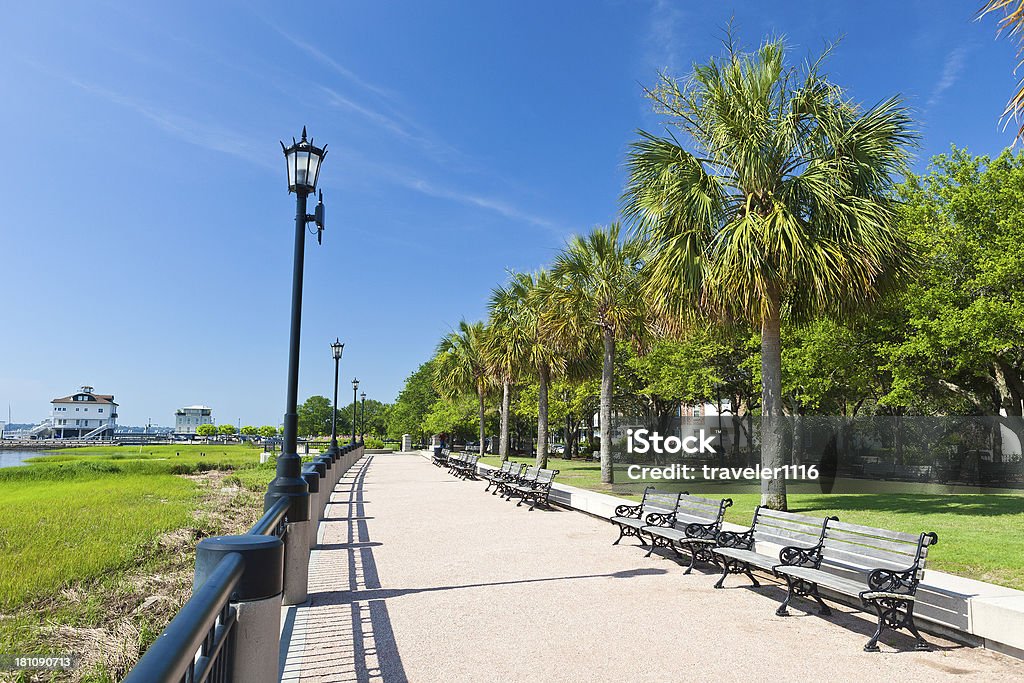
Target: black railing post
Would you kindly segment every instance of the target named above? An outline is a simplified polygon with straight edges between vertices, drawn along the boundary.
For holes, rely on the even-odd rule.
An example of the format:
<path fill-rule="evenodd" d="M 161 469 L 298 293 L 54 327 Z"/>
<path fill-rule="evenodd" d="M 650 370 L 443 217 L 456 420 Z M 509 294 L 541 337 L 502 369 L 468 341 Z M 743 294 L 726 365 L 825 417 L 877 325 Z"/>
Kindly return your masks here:
<path fill-rule="evenodd" d="M 278 681 L 278 661 L 280 642 L 281 601 L 283 589 L 284 547 L 280 538 L 272 536 L 241 535 L 212 537 L 200 541 L 196 550 L 194 590 L 198 590 L 215 571 L 227 555 L 240 555 L 244 561 L 242 573 L 230 597 L 230 607 L 236 613 L 233 633 L 222 656 L 228 657 L 225 665 L 230 673 L 230 680 L 257 683 L 270 683 Z"/>
<path fill-rule="evenodd" d="M 311 548 L 316 545 L 318 532 L 320 487 L 321 476 L 314 464 L 304 466 L 302 476 L 306 483 L 309 491 L 311 514 L 308 526 L 308 547 Z"/>

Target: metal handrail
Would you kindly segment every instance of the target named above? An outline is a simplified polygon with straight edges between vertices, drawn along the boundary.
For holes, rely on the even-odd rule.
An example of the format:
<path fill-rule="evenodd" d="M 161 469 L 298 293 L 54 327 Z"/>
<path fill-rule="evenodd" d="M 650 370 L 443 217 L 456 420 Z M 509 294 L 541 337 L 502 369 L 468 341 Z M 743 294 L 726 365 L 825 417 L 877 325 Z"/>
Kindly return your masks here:
<path fill-rule="evenodd" d="M 216 663 L 218 656 L 229 654 L 222 648 L 234 623 L 232 610 L 228 609 L 225 623 L 218 624 L 218 617 L 225 615 L 225 608 L 243 573 L 244 559 L 239 553 L 228 553 L 217 565 L 205 583 L 195 591 L 191 597 L 128 674 L 123 683 L 169 683 L 183 681 L 203 682 Z M 201 666 L 197 667 L 197 655 L 204 644 L 208 645 L 200 656 Z"/>
<path fill-rule="evenodd" d="M 265 511 L 263 515 L 255 524 L 248 533 L 252 535 L 279 535 L 279 529 L 290 507 L 290 499 L 286 497 L 281 497 L 272 506 Z"/>

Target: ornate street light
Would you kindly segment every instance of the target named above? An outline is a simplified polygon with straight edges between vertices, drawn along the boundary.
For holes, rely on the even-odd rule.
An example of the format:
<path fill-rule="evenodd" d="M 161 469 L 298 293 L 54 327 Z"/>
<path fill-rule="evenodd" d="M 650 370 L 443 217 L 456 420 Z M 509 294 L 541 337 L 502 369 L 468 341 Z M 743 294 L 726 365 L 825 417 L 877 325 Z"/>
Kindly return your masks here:
<path fill-rule="evenodd" d="M 330 345 L 332 350 L 332 355 L 335 362 L 335 366 L 332 420 L 332 433 L 330 446 L 327 455 L 336 461 L 338 452 L 337 435 L 337 403 L 338 391 L 339 369 L 339 362 L 342 357 L 344 346 L 336 337 L 336 341 Z"/>
<path fill-rule="evenodd" d="M 268 487 L 264 502 L 266 510 L 272 507 L 277 500 L 283 497 L 290 498 L 289 523 L 310 520 L 308 488 L 301 472 L 301 460 L 297 453 L 297 398 L 304 253 L 306 225 L 311 222 L 316 223 L 318 244 L 321 242 L 324 225 L 324 210 L 321 191 L 315 214 L 306 214 L 308 195 L 315 192 L 320 168 L 326 153 L 326 147 L 317 147 L 307 138 L 305 126 L 300 140 L 287 147 L 281 143 L 287 166 L 289 192 L 296 195 L 295 233 L 286 411 L 284 417 L 284 440 L 281 454 L 277 460 L 275 478 Z"/>
<path fill-rule="evenodd" d="M 355 378 L 352 380 L 353 394 L 352 426 L 352 443 L 356 444 L 356 428 L 357 406 L 357 395 L 359 383 L 359 379 Z"/>
<path fill-rule="evenodd" d="M 361 440 L 365 438 L 365 405 L 366 395 L 365 391 L 360 394 L 361 399 L 360 422 L 360 428 L 359 432 L 360 434 Z"/>

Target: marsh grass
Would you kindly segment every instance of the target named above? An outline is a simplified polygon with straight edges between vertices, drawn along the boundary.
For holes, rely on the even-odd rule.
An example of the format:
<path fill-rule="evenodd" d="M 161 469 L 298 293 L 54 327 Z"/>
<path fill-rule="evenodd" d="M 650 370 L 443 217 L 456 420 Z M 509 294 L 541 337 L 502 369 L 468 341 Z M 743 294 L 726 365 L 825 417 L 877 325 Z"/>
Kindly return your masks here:
<path fill-rule="evenodd" d="M 72 671 L 17 680 L 118 681 L 179 608 L 190 593 L 195 543 L 207 535 L 244 533 L 262 513 L 261 482 L 274 478 L 273 463 L 259 465 L 259 450 L 243 446 L 177 446 L 79 449 L 34 458 L 28 466 L 0 469 L 0 643 L 3 651 L 40 654 L 72 651 L 82 656 L 82 667 Z"/>

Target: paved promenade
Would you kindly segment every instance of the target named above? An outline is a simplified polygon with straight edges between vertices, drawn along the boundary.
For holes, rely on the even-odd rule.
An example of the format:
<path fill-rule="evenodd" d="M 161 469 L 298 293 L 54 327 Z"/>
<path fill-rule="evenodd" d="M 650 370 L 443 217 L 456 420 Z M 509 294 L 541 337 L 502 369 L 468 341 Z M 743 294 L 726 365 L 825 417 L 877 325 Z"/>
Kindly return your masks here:
<path fill-rule="evenodd" d="M 529 681 L 551 682 L 646 681 L 849 680 L 853 681 L 1024 680 L 1024 662 L 926 636 L 939 647 L 929 654 L 908 650 L 913 641 L 900 634 L 884 638 L 881 653 L 864 653 L 861 648 L 875 626 L 869 619 L 838 606 L 830 619 L 800 611 L 807 606 L 799 600 L 788 619 L 773 616 L 783 593 L 778 587 L 711 589 L 717 575 L 696 572 L 688 577 L 672 560 L 651 557 L 631 545 L 610 546 L 616 535 L 608 522 L 570 511 L 529 511 L 483 492 L 484 482 L 459 481 L 415 455 L 370 455 L 353 467 L 336 488 L 311 559 L 309 603 L 289 610 L 282 639 L 282 681 Z"/>

